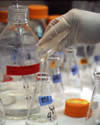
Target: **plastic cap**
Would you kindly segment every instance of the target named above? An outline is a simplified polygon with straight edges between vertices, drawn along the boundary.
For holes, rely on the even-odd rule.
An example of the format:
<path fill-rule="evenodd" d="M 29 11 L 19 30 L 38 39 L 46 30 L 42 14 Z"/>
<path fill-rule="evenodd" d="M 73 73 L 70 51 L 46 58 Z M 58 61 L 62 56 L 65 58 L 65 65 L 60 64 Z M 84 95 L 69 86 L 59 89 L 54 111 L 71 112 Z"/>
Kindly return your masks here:
<path fill-rule="evenodd" d="M 0 22 L 6 23 L 8 18 L 8 11 L 6 10 L 0 10 Z"/>
<path fill-rule="evenodd" d="M 88 64 L 88 59 L 84 58 L 80 60 L 80 64 L 84 64 L 82 65 Z"/>
<path fill-rule="evenodd" d="M 48 23 L 51 23 L 49 22 L 56 18 L 60 16 L 61 15 L 51 15 L 49 16 L 48 17 Z"/>
<path fill-rule="evenodd" d="M 88 101 L 83 99 L 75 98 L 76 99 L 72 99 L 66 100 L 65 105 L 65 107 L 64 114 L 68 116 L 75 117 L 86 117 L 87 115 L 88 110 L 89 106 L 89 102 Z"/>
<path fill-rule="evenodd" d="M 48 6 L 44 5 L 30 5 L 28 6 L 29 10 L 29 18 L 32 19 L 41 19 L 48 18 Z"/>

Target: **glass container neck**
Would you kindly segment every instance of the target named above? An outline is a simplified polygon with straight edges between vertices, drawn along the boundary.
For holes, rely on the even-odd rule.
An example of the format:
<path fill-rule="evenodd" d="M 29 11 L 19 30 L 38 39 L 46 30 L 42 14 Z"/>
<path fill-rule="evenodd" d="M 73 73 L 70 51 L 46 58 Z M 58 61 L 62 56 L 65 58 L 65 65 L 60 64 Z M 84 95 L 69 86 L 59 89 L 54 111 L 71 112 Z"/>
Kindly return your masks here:
<path fill-rule="evenodd" d="M 18 5 L 12 5 L 14 6 L 9 6 L 8 11 L 8 21 L 9 23 L 20 24 L 24 24 L 28 22 L 27 18 L 28 16 L 28 8 L 26 6 Z"/>

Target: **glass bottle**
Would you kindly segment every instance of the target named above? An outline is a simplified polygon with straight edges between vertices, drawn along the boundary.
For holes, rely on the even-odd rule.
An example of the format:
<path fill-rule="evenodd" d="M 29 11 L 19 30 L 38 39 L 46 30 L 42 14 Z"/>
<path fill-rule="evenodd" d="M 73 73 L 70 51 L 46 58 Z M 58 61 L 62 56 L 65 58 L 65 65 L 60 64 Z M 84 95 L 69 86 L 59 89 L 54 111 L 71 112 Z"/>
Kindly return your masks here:
<path fill-rule="evenodd" d="M 89 124 L 94 125 L 99 125 L 100 123 L 100 72 L 95 72 L 94 75 L 94 80 L 95 84 L 94 89 L 93 91 L 91 100 L 88 113 L 86 121 L 86 125 L 91 125 Z"/>
<path fill-rule="evenodd" d="M 48 57 L 48 61 L 49 73 L 51 77 L 52 85 L 52 94 L 55 100 L 55 104 L 58 109 L 59 111 L 61 107 L 62 109 L 65 101 L 64 92 L 64 88 L 62 79 L 62 75 L 60 67 L 60 58 L 55 56 L 56 57 L 50 56 L 52 57 Z"/>
<path fill-rule="evenodd" d="M 65 58 L 64 67 L 63 78 L 64 86 L 65 90 L 64 88 L 66 94 L 73 97 L 76 96 L 80 97 L 79 96 L 79 94 L 81 90 L 81 86 L 80 79 L 79 71 L 76 59 L 76 50 L 73 48 L 68 48 L 67 50 L 66 48 L 65 54 Z"/>
<path fill-rule="evenodd" d="M 5 111 L 4 106 L 1 99 L 0 100 L 0 125 L 4 125 L 6 121 Z"/>
<path fill-rule="evenodd" d="M 29 107 L 26 123 L 26 125 L 38 125 L 36 124 L 41 125 L 41 124 L 48 125 L 57 125 L 57 120 L 56 116 L 55 111 L 54 101 L 50 90 L 50 76 L 49 78 L 48 73 L 44 72 L 39 72 L 41 73 L 37 73 L 36 76 L 36 81 L 35 85 L 36 83 L 34 94 L 30 105 L 30 109 Z M 37 109 L 36 111 L 36 106 L 40 106 Z M 33 109 L 34 109 L 32 113 L 31 110 Z"/>
<path fill-rule="evenodd" d="M 39 39 L 43 36 L 45 29 L 47 25 L 48 11 L 48 6 L 44 5 L 30 5 L 28 6 L 29 10 L 29 13 L 30 25 L 32 29 Z"/>
<path fill-rule="evenodd" d="M 36 52 L 38 39 L 32 31 L 30 27 L 29 26 L 27 18 L 28 14 L 28 9 L 26 6 L 18 5 L 13 5 L 8 7 L 8 24 L 1 34 L 0 39 L 0 86 L 0 97 L 2 98 L 6 114 L 7 118 L 10 119 L 22 119 L 26 118 L 27 112 L 27 107 L 28 105 L 33 92 L 34 86 L 34 79 L 33 81 L 34 74 L 40 71 L 40 62 L 38 58 L 38 56 Z"/>
<path fill-rule="evenodd" d="M 4 9 L 0 9 L 0 33 L 3 31 L 7 24 L 8 14 L 8 10 Z"/>

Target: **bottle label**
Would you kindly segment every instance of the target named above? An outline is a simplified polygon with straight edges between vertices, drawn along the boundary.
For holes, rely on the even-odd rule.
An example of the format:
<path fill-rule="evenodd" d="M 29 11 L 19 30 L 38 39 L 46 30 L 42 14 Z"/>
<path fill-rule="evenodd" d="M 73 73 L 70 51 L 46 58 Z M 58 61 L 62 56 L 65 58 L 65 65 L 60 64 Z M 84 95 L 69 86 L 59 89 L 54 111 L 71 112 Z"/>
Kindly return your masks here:
<path fill-rule="evenodd" d="M 100 56 L 94 56 L 94 61 L 96 62 L 100 61 Z"/>
<path fill-rule="evenodd" d="M 52 121 L 56 119 L 55 108 L 53 105 L 51 106 L 52 105 L 48 106 L 50 111 L 49 113 L 48 111 L 47 118 L 51 121 Z"/>
<path fill-rule="evenodd" d="M 54 60 L 52 61 L 50 61 L 50 68 L 52 69 L 56 67 L 56 61 Z"/>
<path fill-rule="evenodd" d="M 72 74 L 75 75 L 78 73 L 78 66 L 76 65 L 74 65 L 71 69 Z"/>
<path fill-rule="evenodd" d="M 80 60 L 80 64 L 85 65 L 83 64 L 88 64 L 88 59 L 85 58 Z"/>
<path fill-rule="evenodd" d="M 13 81 L 13 78 L 10 76 L 5 74 L 3 77 L 3 82 L 8 82 Z"/>
<path fill-rule="evenodd" d="M 52 96 L 39 96 L 39 100 L 40 106 L 42 106 L 50 104 L 53 102 Z"/>
<path fill-rule="evenodd" d="M 52 78 L 53 83 L 61 83 L 62 82 L 62 78 L 61 74 L 55 74 L 57 75 L 53 75 Z"/>
<path fill-rule="evenodd" d="M 34 74 L 40 71 L 40 63 L 37 64 L 24 66 L 7 66 L 6 69 L 6 74 L 9 75 L 19 76 L 20 75 L 29 75 Z"/>

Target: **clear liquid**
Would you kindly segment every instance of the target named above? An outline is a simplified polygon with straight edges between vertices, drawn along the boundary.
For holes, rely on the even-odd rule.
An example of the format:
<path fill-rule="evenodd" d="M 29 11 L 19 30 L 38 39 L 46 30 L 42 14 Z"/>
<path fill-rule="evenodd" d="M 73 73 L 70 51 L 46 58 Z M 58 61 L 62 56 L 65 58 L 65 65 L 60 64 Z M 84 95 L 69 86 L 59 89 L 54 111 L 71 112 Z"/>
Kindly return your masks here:
<path fill-rule="evenodd" d="M 0 91 L 0 98 L 2 98 L 5 110 L 5 112 L 7 119 L 25 119 L 27 115 L 28 107 L 32 98 L 32 91 L 27 89 L 27 92 L 26 90 L 23 86 L 23 88 L 21 88 L 22 86 L 20 85 L 23 85 L 19 82 L 20 83 L 12 83 L 10 84 L 9 82 L 9 87 L 7 86 L 6 88 L 2 88 L 6 90 Z M 12 89 L 10 85 L 13 84 L 14 84 L 12 87 Z"/>
<path fill-rule="evenodd" d="M 48 104 L 47 106 L 40 106 L 40 109 L 38 111 L 34 112 L 32 112 L 32 114 L 28 117 L 26 121 L 26 125 L 42 125 L 40 124 L 49 125 L 57 125 L 58 122 L 57 121 L 55 112 L 54 114 L 51 114 L 51 117 L 48 117 L 48 113 L 52 112 L 51 111 L 48 107 Z M 51 107 L 54 105 L 50 104 L 49 106 Z"/>

